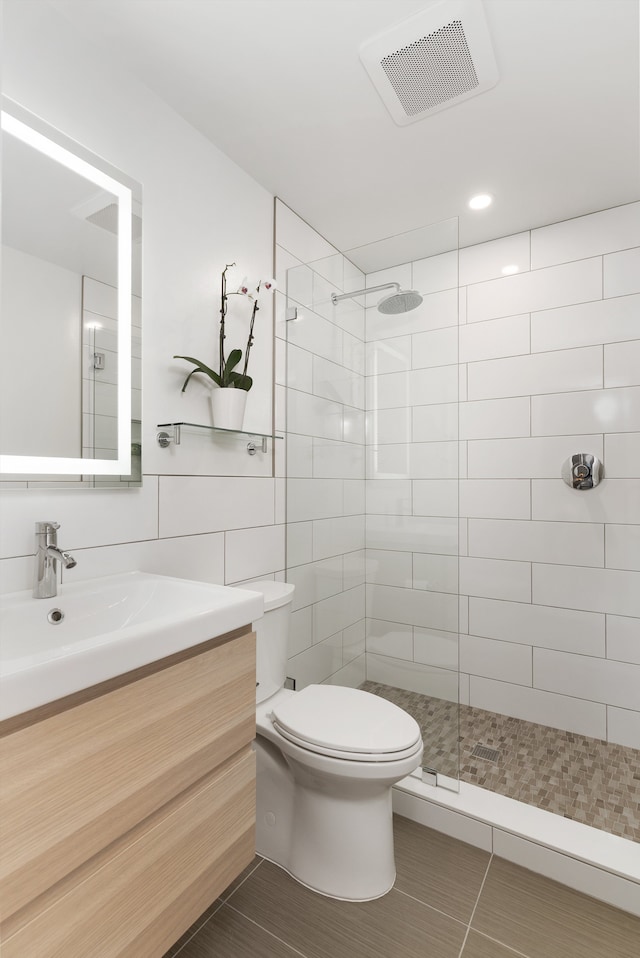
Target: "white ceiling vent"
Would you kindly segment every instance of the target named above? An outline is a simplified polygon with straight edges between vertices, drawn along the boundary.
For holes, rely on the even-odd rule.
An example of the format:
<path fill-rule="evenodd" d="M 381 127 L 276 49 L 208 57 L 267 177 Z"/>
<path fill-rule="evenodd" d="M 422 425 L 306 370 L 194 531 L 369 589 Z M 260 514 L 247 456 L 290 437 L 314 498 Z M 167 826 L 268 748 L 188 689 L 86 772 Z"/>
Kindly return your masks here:
<path fill-rule="evenodd" d="M 360 57 L 377 90 L 397 124 L 406 125 L 490 89 L 498 82 L 498 75 L 489 34 L 480 0 L 442 0 L 361 46 Z"/>
<path fill-rule="evenodd" d="M 108 192 L 103 191 L 76 205 L 71 211 L 74 215 L 116 235 L 118 234 L 118 204 Z M 137 201 L 133 199 L 132 208 L 132 239 L 133 243 L 140 243 L 142 236 L 142 229 L 141 206 Z"/>
<path fill-rule="evenodd" d="M 87 216 L 86 220 L 93 224 L 118 235 L 118 204 L 114 201 L 105 207 Z M 142 218 L 134 213 L 132 215 L 132 239 L 134 243 L 140 241 L 142 236 Z"/>

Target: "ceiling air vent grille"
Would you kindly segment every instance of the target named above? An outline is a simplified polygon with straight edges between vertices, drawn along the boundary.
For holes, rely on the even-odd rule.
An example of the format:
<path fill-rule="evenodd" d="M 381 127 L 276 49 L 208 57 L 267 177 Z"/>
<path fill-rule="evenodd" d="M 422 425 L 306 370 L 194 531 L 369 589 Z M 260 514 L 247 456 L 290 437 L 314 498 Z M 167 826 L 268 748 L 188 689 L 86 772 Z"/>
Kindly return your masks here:
<path fill-rule="evenodd" d="M 73 215 L 113 234 L 118 235 L 118 203 L 113 195 L 102 189 L 100 192 L 79 203 L 70 210 Z M 140 202 L 134 198 L 132 204 L 131 226 L 133 243 L 140 243 L 142 236 L 142 221 L 141 214 L 142 210 Z"/>
<path fill-rule="evenodd" d="M 479 82 L 461 21 L 455 20 L 427 36 L 383 58 L 381 65 L 407 115 L 411 117 L 471 91 L 477 87 Z"/>
<path fill-rule="evenodd" d="M 384 104 L 398 125 L 406 125 L 490 89 L 499 81 L 488 30 L 480 0 L 442 0 L 367 42 L 360 48 L 360 58 Z"/>
<path fill-rule="evenodd" d="M 117 202 L 113 202 L 105 207 L 85 217 L 87 221 L 108 231 L 116 235 L 118 234 L 118 206 Z M 132 215 L 132 241 L 135 243 L 140 241 L 142 234 L 142 219 L 134 213 Z"/>

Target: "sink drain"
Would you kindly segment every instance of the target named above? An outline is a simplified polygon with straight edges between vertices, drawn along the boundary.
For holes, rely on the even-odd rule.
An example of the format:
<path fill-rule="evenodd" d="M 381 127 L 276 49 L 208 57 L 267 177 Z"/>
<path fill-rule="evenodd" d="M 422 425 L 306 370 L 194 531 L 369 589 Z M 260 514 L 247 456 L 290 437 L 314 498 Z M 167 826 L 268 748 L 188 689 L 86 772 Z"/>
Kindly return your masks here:
<path fill-rule="evenodd" d="M 55 608 L 50 610 L 47 616 L 49 623 L 56 625 L 63 621 L 64 617 L 64 613 L 60 608 Z"/>

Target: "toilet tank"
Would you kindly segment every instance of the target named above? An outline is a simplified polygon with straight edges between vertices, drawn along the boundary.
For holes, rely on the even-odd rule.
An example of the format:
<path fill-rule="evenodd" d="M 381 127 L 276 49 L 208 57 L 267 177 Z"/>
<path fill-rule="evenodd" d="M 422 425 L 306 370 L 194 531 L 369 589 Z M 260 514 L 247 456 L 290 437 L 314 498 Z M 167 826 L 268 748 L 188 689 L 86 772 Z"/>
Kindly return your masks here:
<path fill-rule="evenodd" d="M 258 705 L 283 688 L 286 676 L 287 664 L 288 641 L 291 607 L 295 586 L 286 582 L 264 581 L 247 583 L 246 588 L 264 595 L 264 616 L 253 624 L 256 635 L 256 701 Z"/>

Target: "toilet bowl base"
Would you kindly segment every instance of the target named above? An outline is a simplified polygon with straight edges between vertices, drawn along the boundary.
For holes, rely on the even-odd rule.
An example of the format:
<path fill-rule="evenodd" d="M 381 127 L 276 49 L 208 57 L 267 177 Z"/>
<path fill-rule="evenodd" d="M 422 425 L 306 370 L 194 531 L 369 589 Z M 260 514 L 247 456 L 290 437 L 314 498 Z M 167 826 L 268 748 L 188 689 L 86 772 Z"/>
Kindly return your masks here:
<path fill-rule="evenodd" d="M 348 898 L 327 892 L 313 886 L 303 881 L 296 875 L 279 862 L 267 857 L 263 854 L 263 858 L 279 868 L 300 884 L 312 891 L 325 897 L 331 898 L 335 900 L 363 902 L 376 900 L 383 897 L 391 891 L 395 883 L 396 874 L 394 870 L 393 880 L 389 887 L 379 893 L 368 898 Z"/>
<path fill-rule="evenodd" d="M 381 897 L 390 891 L 395 881 L 391 782 L 381 782 L 328 779 L 287 757 L 285 761 L 280 750 L 259 736 L 256 741 L 257 765 L 257 800 L 256 849 L 258 854 L 280 867 L 305 886 L 325 896 L 347 901 L 367 901 Z"/>

